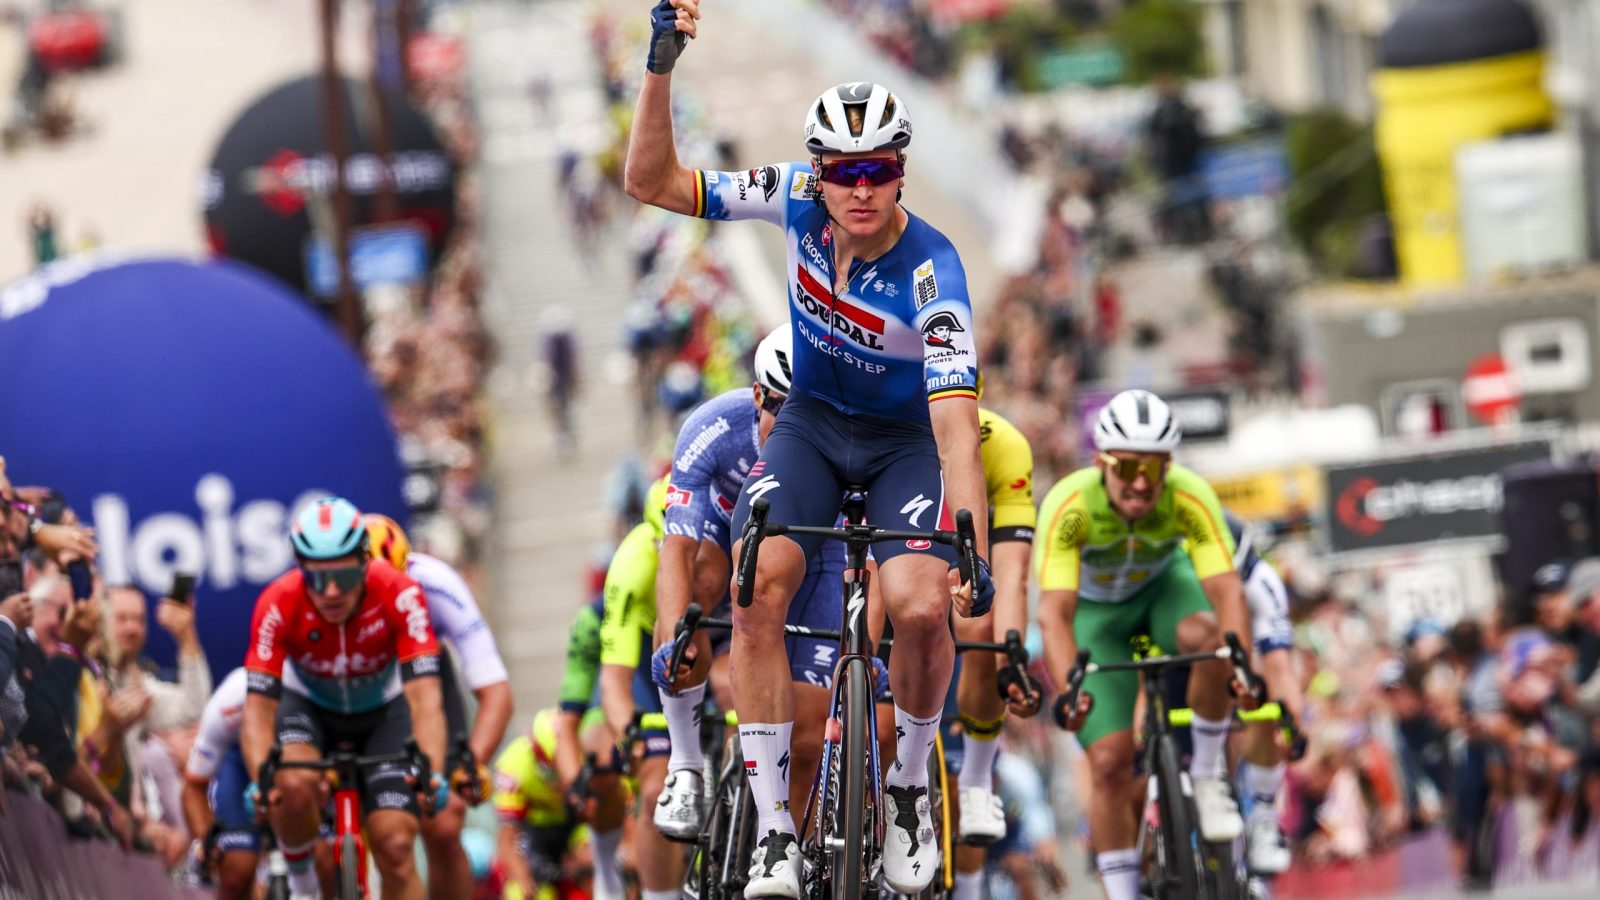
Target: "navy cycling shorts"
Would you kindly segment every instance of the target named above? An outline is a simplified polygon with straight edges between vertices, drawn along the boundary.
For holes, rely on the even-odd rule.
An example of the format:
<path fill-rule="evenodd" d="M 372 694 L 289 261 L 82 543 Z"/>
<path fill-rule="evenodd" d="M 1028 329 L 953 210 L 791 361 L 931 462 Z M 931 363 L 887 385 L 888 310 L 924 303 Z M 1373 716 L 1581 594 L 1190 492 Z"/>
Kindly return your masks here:
<path fill-rule="evenodd" d="M 219 831 L 217 847 L 221 852 L 244 851 L 257 854 L 260 844 L 258 830 L 254 822 L 246 813 L 244 793 L 251 780 L 246 772 L 246 767 L 239 747 L 235 743 L 222 757 L 209 788 L 209 800 Z"/>
<path fill-rule="evenodd" d="M 791 396 L 784 404 L 755 465 L 746 477 L 732 519 L 735 535 L 743 531 L 753 499 L 764 496 L 771 504 L 770 520 L 792 525 L 829 526 L 837 520 L 845 485 L 858 484 L 867 488 L 866 516 L 871 524 L 889 529 L 923 531 L 953 528 L 953 517 L 945 503 L 942 474 L 931 425 L 862 416 L 846 416 L 825 401 L 805 396 Z M 873 555 L 881 563 L 906 553 L 928 554 L 954 564 L 954 547 L 925 541 L 897 541 L 874 544 Z M 822 537 L 793 536 L 809 560 L 816 555 Z"/>

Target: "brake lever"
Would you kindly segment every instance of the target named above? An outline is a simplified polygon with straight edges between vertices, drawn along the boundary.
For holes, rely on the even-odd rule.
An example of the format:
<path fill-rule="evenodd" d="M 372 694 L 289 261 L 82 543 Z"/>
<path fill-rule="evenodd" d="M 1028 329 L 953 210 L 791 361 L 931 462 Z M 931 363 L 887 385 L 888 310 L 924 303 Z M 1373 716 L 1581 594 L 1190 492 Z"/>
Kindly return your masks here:
<path fill-rule="evenodd" d="M 1236 633 L 1230 631 L 1225 634 L 1229 660 L 1235 680 L 1250 693 L 1257 706 L 1266 702 L 1267 692 L 1265 682 L 1253 672 L 1249 661 L 1249 657 Z"/>

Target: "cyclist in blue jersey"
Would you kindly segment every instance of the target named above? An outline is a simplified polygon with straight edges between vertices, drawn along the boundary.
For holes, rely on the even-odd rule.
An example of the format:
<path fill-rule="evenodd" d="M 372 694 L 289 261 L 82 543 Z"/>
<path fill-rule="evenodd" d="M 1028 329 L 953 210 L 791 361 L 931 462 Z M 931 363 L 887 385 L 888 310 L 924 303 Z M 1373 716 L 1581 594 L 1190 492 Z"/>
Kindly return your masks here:
<path fill-rule="evenodd" d="M 691 170 L 679 163 L 673 138 L 670 71 L 702 19 L 698 0 L 661 0 L 653 8 L 649 58 L 631 129 L 624 188 L 636 199 L 675 212 L 719 220 L 762 219 L 784 229 L 794 350 L 792 392 L 741 491 L 732 524 L 742 529 L 752 500 L 766 498 L 774 521 L 805 525 L 832 525 L 845 484 L 868 487 L 868 521 L 894 530 L 949 527 L 952 509 L 986 510 L 976 399 L 977 362 L 971 308 L 961 260 L 948 238 L 898 204 L 913 127 L 903 103 L 880 84 L 850 83 L 827 89 L 808 109 L 804 131 L 810 163 L 782 163 L 733 172 Z M 948 619 L 952 605 L 965 617 L 985 615 L 994 591 L 981 558 L 975 585 L 960 585 L 949 548 L 923 541 L 877 544 L 883 598 L 898 639 L 890 673 L 898 740 L 885 791 L 892 807 L 884 838 L 883 875 L 894 890 L 915 894 L 931 882 L 938 859 L 928 804 L 927 767 L 955 657 Z M 798 896 L 799 860 L 787 781 L 794 703 L 784 660 L 782 622 L 821 540 L 781 536 L 763 544 L 752 607 L 737 610 L 732 656 L 741 734 L 761 835 L 746 890 L 749 896 Z M 987 559 L 987 529 L 977 530 L 979 556 Z"/>
<path fill-rule="evenodd" d="M 665 528 L 656 580 L 656 650 L 651 666 L 671 735 L 668 776 L 653 814 L 655 827 L 670 838 L 692 841 L 699 833 L 703 818 L 703 768 L 697 712 L 704 697 L 712 642 L 702 631 L 677 672 L 668 673 L 675 624 L 692 599 L 708 611 L 726 602 L 731 568 L 730 518 L 743 481 L 756 459 L 791 388 L 792 335 L 786 324 L 762 339 L 754 354 L 755 381 L 751 388 L 731 390 L 702 404 L 683 424 L 675 450 L 665 508 Z M 791 637 L 788 648 L 800 739 L 796 742 L 789 770 L 803 774 L 815 770 L 819 758 L 836 650 L 835 642 Z M 813 557 L 788 617 L 789 624 L 836 631 L 841 620 L 840 585 L 845 562 L 843 545 L 827 544 Z M 792 783 L 791 801 L 804 796 L 805 783 Z"/>
<path fill-rule="evenodd" d="M 1250 609 L 1258 669 L 1268 686 L 1269 696 L 1284 704 L 1299 722 L 1303 709 L 1303 696 L 1292 670 L 1293 632 L 1289 618 L 1288 591 L 1279 573 L 1256 553 L 1253 533 L 1247 524 L 1225 509 L 1224 516 L 1235 543 L 1235 566 L 1243 582 L 1245 598 Z M 1242 748 L 1244 761 L 1241 767 L 1241 791 L 1249 800 L 1248 839 L 1248 860 L 1250 871 L 1267 876 L 1283 872 L 1291 862 L 1290 852 L 1279 829 L 1275 806 L 1285 776 L 1285 755 L 1278 742 L 1279 729 L 1271 722 L 1252 723 L 1247 729 Z"/>

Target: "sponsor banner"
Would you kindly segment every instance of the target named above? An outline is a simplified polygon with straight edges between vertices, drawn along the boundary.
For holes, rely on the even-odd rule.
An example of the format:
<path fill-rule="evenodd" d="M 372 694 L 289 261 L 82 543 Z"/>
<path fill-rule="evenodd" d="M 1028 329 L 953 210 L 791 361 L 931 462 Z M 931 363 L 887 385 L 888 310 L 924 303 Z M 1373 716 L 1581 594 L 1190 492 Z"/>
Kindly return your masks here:
<path fill-rule="evenodd" d="M 1219 389 L 1198 389 L 1159 395 L 1167 402 L 1183 431 L 1183 442 L 1224 439 L 1229 432 L 1231 404 L 1231 396 L 1227 391 Z"/>
<path fill-rule="evenodd" d="M 1468 450 L 1462 450 L 1334 467 L 1327 469 L 1325 502 L 1330 548 L 1335 552 L 1391 547 L 1448 539 L 1497 537 L 1500 533 L 1500 512 L 1503 502 L 1501 469 L 1517 463 L 1550 458 L 1552 445 L 1546 439 Z"/>
<path fill-rule="evenodd" d="M 169 591 L 176 571 L 197 574 L 197 620 L 213 672 L 226 673 L 243 660 L 253 606 L 262 587 L 294 564 L 286 533 L 293 511 L 309 496 L 336 491 L 362 508 L 406 521 L 405 474 L 381 397 L 361 361 L 329 325 L 282 285 L 239 263 L 73 257 L 0 289 L 0 385 L 0 425 L 9 474 L 18 484 L 54 487 L 97 532 L 104 583 L 136 585 L 154 599 Z M 172 660 L 172 645 L 164 630 L 149 628 L 150 654 L 160 662 Z"/>
<path fill-rule="evenodd" d="M 1245 520 L 1282 520 L 1321 509 L 1324 489 L 1322 472 L 1310 464 L 1231 477 L 1208 479 L 1223 505 Z"/>
<path fill-rule="evenodd" d="M 222 136 L 201 183 L 201 198 L 209 245 L 215 253 L 241 260 L 266 271 L 298 290 L 311 292 L 313 272 L 307 270 L 307 243 L 312 234 L 313 212 L 328 203 L 335 176 L 333 161 L 323 144 L 323 94 L 319 76 L 309 75 L 290 80 L 266 92 L 243 111 Z M 368 119 L 369 92 L 353 81 L 346 81 L 342 95 L 348 149 L 343 179 L 353 201 L 353 225 L 358 228 L 378 224 L 377 196 L 385 184 L 393 184 L 400 221 L 419 229 L 424 238 L 427 265 L 435 264 L 454 226 L 457 168 L 426 115 L 393 92 L 385 97 L 394 137 L 393 153 L 388 165 L 376 154 Z M 414 263 L 414 245 L 397 246 L 391 241 L 354 261 L 389 267 Z"/>

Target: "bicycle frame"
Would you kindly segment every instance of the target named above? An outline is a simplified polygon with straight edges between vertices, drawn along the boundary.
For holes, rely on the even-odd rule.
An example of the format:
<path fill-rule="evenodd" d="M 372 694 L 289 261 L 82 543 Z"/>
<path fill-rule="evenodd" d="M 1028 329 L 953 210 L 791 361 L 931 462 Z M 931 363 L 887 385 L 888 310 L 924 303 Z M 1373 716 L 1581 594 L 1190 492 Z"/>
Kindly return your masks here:
<path fill-rule="evenodd" d="M 801 825 L 802 852 L 810 851 L 819 878 L 831 871 L 833 896 L 855 898 L 868 891 L 877 876 L 885 823 L 881 814 L 883 789 L 873 701 L 872 659 L 873 645 L 868 629 L 867 611 L 870 576 L 865 562 L 872 543 L 905 540 L 935 541 L 956 546 L 963 583 L 974 583 L 976 552 L 971 511 L 963 509 L 956 512 L 957 531 L 905 532 L 880 529 L 865 523 L 866 492 L 862 487 L 847 485 L 842 506 L 845 522 L 840 528 L 796 526 L 768 522 L 769 502 L 763 497 L 752 503 L 736 575 L 738 605 L 745 608 L 752 604 L 759 543 L 768 535 L 811 535 L 845 542 L 847 554 L 842 597 L 844 609 L 821 762 L 809 793 L 803 822 L 810 823 L 815 810 L 814 832 Z M 860 692 L 859 681 L 853 689 L 851 673 L 864 667 L 867 680 L 864 696 L 856 699 L 867 704 L 864 734 L 852 734 L 843 715 L 849 696 Z M 864 741 L 866 778 L 859 799 L 841 800 L 837 792 L 854 794 L 856 786 L 843 767 L 857 762 L 848 742 Z M 848 807 L 840 818 L 847 820 L 844 837 L 829 833 L 829 812 L 836 812 L 843 806 L 863 805 L 863 818 L 857 823 Z M 862 846 L 853 846 L 849 834 L 859 823 Z M 855 717 L 860 713 L 852 706 L 848 715 Z M 843 775 L 831 776 L 837 766 Z M 848 883 L 859 876 L 860 884 Z"/>
<path fill-rule="evenodd" d="M 333 774 L 337 784 L 332 797 L 334 813 L 333 853 L 336 876 L 336 895 L 348 900 L 369 897 L 367 878 L 367 856 L 362 826 L 360 777 L 362 768 L 395 763 L 407 764 L 414 769 L 417 786 L 427 785 L 431 779 L 429 762 L 412 737 L 407 739 L 404 753 L 364 756 L 348 751 L 336 751 L 326 759 L 282 761 L 282 746 L 274 746 L 260 769 L 258 783 L 269 786 L 274 785 L 277 772 L 284 769 L 306 769 Z M 353 859 L 355 883 L 350 885 L 344 877 L 346 859 Z"/>

